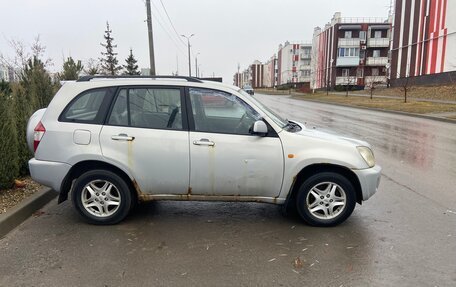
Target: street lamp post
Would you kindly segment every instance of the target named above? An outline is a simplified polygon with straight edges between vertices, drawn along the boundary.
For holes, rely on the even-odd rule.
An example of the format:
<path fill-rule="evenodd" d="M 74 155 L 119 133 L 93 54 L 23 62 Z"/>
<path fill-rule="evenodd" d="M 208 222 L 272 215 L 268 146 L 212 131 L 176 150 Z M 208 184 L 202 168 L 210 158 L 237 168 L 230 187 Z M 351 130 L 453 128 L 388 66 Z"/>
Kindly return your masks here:
<path fill-rule="evenodd" d="M 190 48 L 190 38 L 194 36 L 194 34 L 189 35 L 191 36 L 181 35 L 181 36 L 187 39 L 188 47 L 188 57 L 189 73 L 189 77 L 191 77 L 191 58 L 190 53 L 191 55 Z"/>
<path fill-rule="evenodd" d="M 195 77 L 198 77 L 198 62 L 197 58 L 200 53 L 198 52 L 195 56 Z"/>

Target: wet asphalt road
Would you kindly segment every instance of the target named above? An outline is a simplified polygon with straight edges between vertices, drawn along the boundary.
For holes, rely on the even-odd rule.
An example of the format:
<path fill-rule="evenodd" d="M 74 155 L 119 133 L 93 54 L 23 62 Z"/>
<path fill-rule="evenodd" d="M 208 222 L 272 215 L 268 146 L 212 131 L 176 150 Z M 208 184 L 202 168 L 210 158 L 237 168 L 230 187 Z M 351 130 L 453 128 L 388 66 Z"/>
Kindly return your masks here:
<path fill-rule="evenodd" d="M 68 202 L 58 206 L 53 202 L 0 241 L 0 286 L 270 286 L 456 286 L 456 125 L 423 119 L 370 111 L 300 101 L 281 96 L 268 96 L 258 95 L 260 99 L 287 117 L 324 130 L 333 130 L 346 135 L 364 139 L 372 144 L 378 161 L 384 168 L 379 192 L 361 206 L 357 206 L 352 216 L 342 225 L 332 228 L 311 228 L 292 218 L 284 218 L 276 205 L 248 203 L 158 202 L 143 205 L 123 222 L 115 226 L 94 226 L 83 224 Z"/>

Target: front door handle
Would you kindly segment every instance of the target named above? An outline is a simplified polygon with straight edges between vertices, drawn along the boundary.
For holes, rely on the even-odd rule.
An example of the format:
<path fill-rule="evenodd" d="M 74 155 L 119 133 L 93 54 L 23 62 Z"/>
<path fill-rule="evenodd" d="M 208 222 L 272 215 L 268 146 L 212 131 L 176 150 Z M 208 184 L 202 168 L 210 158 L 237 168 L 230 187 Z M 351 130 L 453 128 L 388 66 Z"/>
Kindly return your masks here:
<path fill-rule="evenodd" d="M 112 141 L 113 140 L 126 141 L 132 141 L 136 138 L 134 137 L 129 136 L 126 134 L 122 133 L 120 134 L 111 136 Z"/>
<path fill-rule="evenodd" d="M 216 143 L 209 140 L 210 139 L 203 138 L 202 139 L 193 141 L 193 144 L 196 145 L 197 145 L 214 146 L 215 144 Z"/>

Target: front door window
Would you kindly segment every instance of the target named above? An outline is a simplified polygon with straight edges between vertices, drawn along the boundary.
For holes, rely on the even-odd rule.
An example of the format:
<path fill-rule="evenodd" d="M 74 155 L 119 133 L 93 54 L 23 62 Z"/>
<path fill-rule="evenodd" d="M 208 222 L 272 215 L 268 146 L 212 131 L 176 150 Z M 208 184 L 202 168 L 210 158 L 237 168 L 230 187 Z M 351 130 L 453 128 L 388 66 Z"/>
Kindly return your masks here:
<path fill-rule="evenodd" d="M 206 132 L 228 134 L 251 135 L 250 130 L 254 123 L 261 118 L 259 114 L 243 101 L 233 95 L 224 92 L 206 89 L 190 88 L 189 91 L 192 104 L 193 114 L 195 126 L 195 130 L 201 132 Z"/>

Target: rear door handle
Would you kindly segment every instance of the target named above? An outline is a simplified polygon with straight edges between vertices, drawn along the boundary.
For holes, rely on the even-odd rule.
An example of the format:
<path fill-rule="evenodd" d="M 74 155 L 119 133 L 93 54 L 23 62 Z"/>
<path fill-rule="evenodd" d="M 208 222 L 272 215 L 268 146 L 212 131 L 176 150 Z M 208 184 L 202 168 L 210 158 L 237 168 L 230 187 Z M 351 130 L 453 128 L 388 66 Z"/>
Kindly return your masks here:
<path fill-rule="evenodd" d="M 113 140 L 126 141 L 132 141 L 136 138 L 134 137 L 129 136 L 126 134 L 121 133 L 121 134 L 111 136 L 112 141 Z"/>
<path fill-rule="evenodd" d="M 193 141 L 193 144 L 196 145 L 213 146 L 215 145 L 215 142 L 208 140 L 210 139 L 203 138 L 202 139 Z"/>

